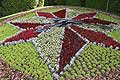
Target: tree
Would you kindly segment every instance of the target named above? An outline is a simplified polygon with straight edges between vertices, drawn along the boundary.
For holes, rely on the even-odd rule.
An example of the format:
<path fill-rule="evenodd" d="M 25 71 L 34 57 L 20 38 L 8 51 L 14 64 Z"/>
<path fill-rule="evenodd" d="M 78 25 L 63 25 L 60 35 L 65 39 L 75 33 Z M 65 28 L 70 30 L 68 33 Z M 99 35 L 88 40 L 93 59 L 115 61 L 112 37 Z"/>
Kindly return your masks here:
<path fill-rule="evenodd" d="M 120 5 L 120 0 L 111 0 L 109 1 L 108 12 L 110 12 L 114 14 L 120 15 L 120 7 L 119 3 Z"/>
<path fill-rule="evenodd" d="M 108 11 L 109 3 L 110 0 L 107 0 L 106 11 L 107 12 Z"/>
<path fill-rule="evenodd" d="M 9 15 L 15 13 L 28 10 L 35 8 L 39 6 L 43 6 L 44 4 L 44 0 L 4 0 L 0 1 L 0 15 L 3 16 Z"/>
<path fill-rule="evenodd" d="M 84 7 L 86 6 L 86 0 L 81 0 L 81 6 Z"/>

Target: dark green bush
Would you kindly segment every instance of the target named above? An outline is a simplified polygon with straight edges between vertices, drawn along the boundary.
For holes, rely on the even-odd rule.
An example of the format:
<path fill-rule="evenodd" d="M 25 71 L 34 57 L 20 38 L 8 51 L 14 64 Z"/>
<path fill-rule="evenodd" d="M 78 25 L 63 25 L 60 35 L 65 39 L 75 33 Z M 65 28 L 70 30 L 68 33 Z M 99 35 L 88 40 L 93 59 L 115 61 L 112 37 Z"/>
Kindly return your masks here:
<path fill-rule="evenodd" d="M 114 14 L 116 14 L 120 16 L 120 0 L 110 0 L 108 7 L 108 12 L 110 12 Z"/>
<path fill-rule="evenodd" d="M 68 5 L 72 6 L 70 5 L 75 6 L 79 6 L 91 8 L 95 8 L 94 9 L 106 11 L 117 15 L 120 15 L 120 7 L 119 3 L 120 5 L 120 0 L 109 0 L 108 6 L 107 8 L 107 4 L 108 0 L 45 0 L 45 5 Z"/>
<path fill-rule="evenodd" d="M 0 3 L 0 16 L 4 16 L 12 14 L 18 12 L 24 11 L 35 8 L 39 6 L 43 6 L 44 4 L 44 0 L 1 0 Z"/>
<path fill-rule="evenodd" d="M 106 10 L 106 6 L 107 0 L 98 0 L 100 1 L 96 0 L 86 0 L 86 7 L 93 8 L 100 10 Z"/>

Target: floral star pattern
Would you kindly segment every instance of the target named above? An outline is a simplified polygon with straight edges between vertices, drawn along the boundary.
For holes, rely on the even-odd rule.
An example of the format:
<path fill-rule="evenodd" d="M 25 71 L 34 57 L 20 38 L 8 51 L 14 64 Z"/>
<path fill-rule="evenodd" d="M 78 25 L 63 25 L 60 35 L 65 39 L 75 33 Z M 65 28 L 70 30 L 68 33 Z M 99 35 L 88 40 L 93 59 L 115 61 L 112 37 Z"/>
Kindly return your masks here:
<path fill-rule="evenodd" d="M 104 26 L 108 26 L 112 24 L 115 25 L 117 25 L 117 23 L 109 21 L 101 20 L 96 18 L 97 12 L 86 13 L 84 14 L 80 14 L 75 17 L 74 17 L 71 19 L 66 18 L 67 13 L 67 9 L 63 9 L 56 12 L 51 13 L 43 12 L 39 12 L 41 11 L 36 12 L 37 16 L 46 18 L 47 19 L 53 19 L 54 23 L 25 23 L 15 22 L 11 22 L 9 23 L 21 29 L 21 31 L 11 37 L 8 38 L 4 40 L 1 44 L 5 45 L 8 44 L 20 42 L 24 42 L 31 41 L 32 39 L 37 37 L 41 35 L 45 32 L 52 29 L 52 28 L 59 27 L 64 27 L 64 38 L 62 40 L 62 45 L 61 49 L 60 54 L 58 65 L 58 69 L 55 71 L 57 75 L 53 77 L 56 77 L 54 78 L 59 79 L 60 74 L 64 71 L 66 67 L 71 65 L 75 58 L 75 56 L 80 55 L 77 53 L 80 53 L 89 42 L 96 44 L 101 44 L 102 46 L 109 47 L 113 47 L 111 48 L 120 50 L 120 43 L 115 40 L 104 33 L 103 32 L 99 32 L 92 30 L 86 29 L 82 27 L 85 24 L 95 25 Z"/>

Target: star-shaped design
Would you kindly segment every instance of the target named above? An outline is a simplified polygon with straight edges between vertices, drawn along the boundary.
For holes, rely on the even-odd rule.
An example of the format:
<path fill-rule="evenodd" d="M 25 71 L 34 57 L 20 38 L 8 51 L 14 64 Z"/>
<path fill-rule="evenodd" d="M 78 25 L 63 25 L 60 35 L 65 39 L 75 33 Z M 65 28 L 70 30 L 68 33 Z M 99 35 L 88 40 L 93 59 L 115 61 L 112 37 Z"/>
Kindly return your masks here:
<path fill-rule="evenodd" d="M 57 71 L 55 72 L 59 75 L 64 71 L 67 64 L 72 64 L 71 60 L 73 60 L 75 59 L 75 55 L 76 57 L 80 51 L 82 51 L 87 44 L 88 43 L 90 42 L 103 45 L 107 47 L 111 47 L 115 49 L 115 48 L 120 50 L 120 43 L 116 41 L 112 38 L 106 35 L 105 33 L 99 32 L 94 31 L 83 28 L 77 25 L 90 24 L 102 26 L 101 25 L 109 26 L 111 24 L 117 25 L 118 24 L 110 21 L 101 20 L 96 18 L 97 12 L 94 12 L 82 14 L 78 15 L 75 17 L 71 19 L 67 19 L 66 16 L 67 13 L 66 9 L 63 9 L 53 13 L 41 12 L 36 12 L 37 14 L 37 16 L 41 17 L 50 18 L 54 20 L 54 22 L 53 24 L 47 23 L 27 23 L 11 22 L 9 23 L 15 26 L 20 28 L 21 30 L 20 32 L 13 36 L 4 40 L 2 43 L 3 44 L 14 42 L 18 41 L 18 42 L 22 40 L 23 41 L 30 41 L 31 39 L 36 37 L 43 32 L 44 32 L 54 27 L 58 27 L 65 26 L 64 35 L 62 46 L 60 54 L 60 58 L 58 67 L 59 67 Z"/>

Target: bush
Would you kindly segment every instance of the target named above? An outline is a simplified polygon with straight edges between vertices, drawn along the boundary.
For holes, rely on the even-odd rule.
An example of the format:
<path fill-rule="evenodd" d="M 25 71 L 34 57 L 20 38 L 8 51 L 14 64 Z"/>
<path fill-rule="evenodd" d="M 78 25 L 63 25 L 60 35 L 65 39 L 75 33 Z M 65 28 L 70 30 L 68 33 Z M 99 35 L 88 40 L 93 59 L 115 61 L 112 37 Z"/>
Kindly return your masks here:
<path fill-rule="evenodd" d="M 92 8 L 99 10 L 101 10 L 106 11 L 107 6 L 107 2 L 108 0 L 45 0 L 45 5 L 67 5 L 78 6 Z M 120 5 L 119 7 L 120 0 L 109 0 L 108 10 L 107 11 L 108 12 L 115 14 L 120 16 Z"/>
<path fill-rule="evenodd" d="M 44 0 L 1 0 L 0 3 L 0 17 L 12 14 L 18 12 L 24 11 L 35 8 L 39 6 L 43 6 L 44 4 Z"/>
<path fill-rule="evenodd" d="M 108 12 L 111 12 L 112 13 L 120 16 L 120 7 L 119 3 L 120 5 L 120 0 L 110 0 L 108 8 Z"/>

